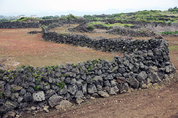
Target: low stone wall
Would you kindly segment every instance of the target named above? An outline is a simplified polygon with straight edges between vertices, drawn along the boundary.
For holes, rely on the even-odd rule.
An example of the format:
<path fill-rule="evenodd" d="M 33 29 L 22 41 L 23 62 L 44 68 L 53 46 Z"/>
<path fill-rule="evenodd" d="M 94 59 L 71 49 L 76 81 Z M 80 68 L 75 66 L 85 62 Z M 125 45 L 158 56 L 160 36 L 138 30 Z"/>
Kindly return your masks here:
<path fill-rule="evenodd" d="M 72 19 L 68 20 L 42 20 L 39 22 L 42 26 L 43 25 L 47 26 L 54 23 L 65 24 L 74 24 L 81 23 L 87 20 L 83 19 L 78 19 L 70 20 Z"/>
<path fill-rule="evenodd" d="M 113 28 L 107 31 L 106 33 L 112 34 L 125 36 L 138 37 L 148 37 L 157 36 L 159 35 L 155 33 L 150 31 L 145 31 L 128 28 L 120 27 L 115 27 L 117 28 Z"/>
<path fill-rule="evenodd" d="M 58 25 L 59 26 L 63 24 L 72 24 L 81 23 L 85 21 L 84 19 L 76 19 L 72 20 L 41 20 L 38 22 L 4 22 L 0 23 L 0 28 L 40 28 L 42 25 L 49 26 L 53 25 L 54 26 Z"/>
<path fill-rule="evenodd" d="M 126 54 L 122 57 L 114 56 L 114 60 L 108 61 L 99 59 L 95 60 L 89 60 L 85 62 L 81 62 L 77 64 L 71 64 L 69 63 L 65 65 L 55 66 L 48 67 L 34 68 L 30 66 L 23 66 L 15 70 L 0 70 L 0 104 L 1 106 L 0 113 L 3 114 L 11 110 L 19 108 L 24 110 L 29 104 L 42 105 L 48 105 L 52 108 L 60 104 L 61 100 L 66 100 L 70 101 L 75 99 L 78 104 L 85 100 L 87 96 L 95 96 L 108 97 L 112 95 L 129 91 L 132 89 L 136 89 L 140 88 L 143 89 L 147 88 L 150 84 L 159 83 L 165 80 L 168 81 L 168 75 L 175 71 L 174 65 L 170 62 L 168 52 L 168 43 L 164 40 L 153 40 L 146 41 L 152 46 L 152 42 L 157 43 L 157 47 L 152 48 L 145 50 L 139 50 L 135 51 L 129 55 Z"/>
<path fill-rule="evenodd" d="M 167 44 L 168 45 L 168 43 L 163 40 L 160 40 L 152 39 L 148 41 L 144 40 L 129 40 L 131 41 L 126 40 L 122 39 L 124 40 L 109 39 L 105 38 L 98 40 L 92 39 L 84 35 L 80 35 L 72 34 L 74 35 L 69 34 L 65 35 L 56 33 L 57 32 L 47 32 L 43 35 L 43 39 L 47 41 L 52 41 L 58 43 L 72 44 L 73 45 L 79 46 L 92 48 L 98 50 L 113 52 L 118 52 L 118 51 L 122 52 L 131 53 L 138 50 L 151 50 L 163 44 Z M 165 52 L 167 55 L 168 53 L 168 46 L 167 46 L 165 50 L 167 50 L 162 52 Z"/>
<path fill-rule="evenodd" d="M 82 35 L 60 35 L 54 32 L 44 32 L 43 39 L 48 40 L 54 41 L 58 43 L 63 43 L 89 47 L 106 51 L 118 51 L 127 52 L 128 54 L 125 53 L 123 57 L 114 56 L 113 60 L 109 61 L 103 60 L 102 59 L 90 60 L 76 64 L 67 63 L 66 65 L 53 66 L 47 67 L 39 67 L 35 68 L 31 66 L 24 66 L 20 67 L 15 70 L 0 70 L 0 107 L 1 105 L 0 114 L 2 115 L 7 112 L 15 109 L 19 109 L 24 110 L 30 105 L 34 104 L 39 107 L 48 105 L 52 108 L 56 107 L 58 108 L 62 101 L 65 100 L 69 101 L 74 100 L 78 103 L 85 101 L 88 96 L 91 96 L 110 97 L 108 96 L 131 91 L 134 89 L 144 89 L 155 83 L 159 84 L 164 81 L 169 81 L 169 75 L 175 72 L 175 66 L 170 62 L 169 55 L 168 44 L 165 40 L 161 39 L 160 40 L 152 39 L 147 41 L 143 40 L 128 41 L 124 40 L 107 40 L 109 39 L 94 40 Z"/>
<path fill-rule="evenodd" d="M 31 22 L 27 23 L 23 22 L 2 22 L 4 23 L 0 23 L 0 28 L 15 28 L 13 29 L 18 28 L 39 28 L 40 26 L 41 25 L 37 22 Z"/>

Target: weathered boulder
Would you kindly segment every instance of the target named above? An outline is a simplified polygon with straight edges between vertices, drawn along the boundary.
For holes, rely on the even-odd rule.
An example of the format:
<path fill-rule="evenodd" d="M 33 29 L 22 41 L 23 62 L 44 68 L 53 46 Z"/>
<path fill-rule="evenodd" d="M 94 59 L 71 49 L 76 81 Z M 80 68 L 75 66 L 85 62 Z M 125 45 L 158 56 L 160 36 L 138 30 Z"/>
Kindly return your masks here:
<path fill-rule="evenodd" d="M 5 113 L 14 109 L 18 107 L 18 103 L 14 101 L 7 100 L 3 105 L 2 107 L 1 105 L 0 112 L 1 113 Z"/>
<path fill-rule="evenodd" d="M 72 103 L 66 100 L 63 100 L 59 103 L 60 104 L 54 107 L 59 110 L 60 109 L 64 109 L 68 108 L 72 106 Z"/>
<path fill-rule="evenodd" d="M 98 94 L 102 97 L 106 97 L 104 98 L 109 97 L 109 94 L 106 92 L 102 91 L 98 91 Z"/>
<path fill-rule="evenodd" d="M 94 85 L 88 85 L 88 92 L 89 94 L 93 94 L 93 93 L 97 92 L 96 86 Z"/>
<path fill-rule="evenodd" d="M 43 91 L 41 91 L 33 93 L 33 100 L 37 102 L 41 102 L 41 101 L 45 100 L 45 95 Z"/>
<path fill-rule="evenodd" d="M 48 102 L 50 106 L 51 107 L 55 107 L 53 106 L 59 105 L 63 98 L 62 96 L 54 95 L 50 97 L 48 101 Z"/>
<path fill-rule="evenodd" d="M 111 87 L 110 90 L 109 94 L 112 95 L 114 95 L 118 93 L 119 92 L 119 88 L 118 90 L 117 86 L 113 86 L 115 87 Z"/>
<path fill-rule="evenodd" d="M 131 77 L 126 80 L 130 86 L 134 88 L 138 88 L 139 87 L 139 83 L 136 78 L 133 78 Z"/>

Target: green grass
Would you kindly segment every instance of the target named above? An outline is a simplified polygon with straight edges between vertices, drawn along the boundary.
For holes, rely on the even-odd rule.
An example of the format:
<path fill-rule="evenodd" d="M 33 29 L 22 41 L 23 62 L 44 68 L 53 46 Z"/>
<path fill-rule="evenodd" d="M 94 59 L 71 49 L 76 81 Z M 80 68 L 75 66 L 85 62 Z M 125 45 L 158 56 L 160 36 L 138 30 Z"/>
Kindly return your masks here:
<path fill-rule="evenodd" d="M 87 27 L 90 27 L 88 26 L 93 27 L 95 26 L 93 25 L 99 25 L 107 27 L 109 29 L 110 27 L 117 26 L 128 27 L 135 26 L 133 24 L 129 24 L 119 23 L 109 24 L 105 24 L 101 22 L 89 22 Z"/>
<path fill-rule="evenodd" d="M 21 17 L 23 18 L 20 18 L 16 20 L 12 21 L 13 22 L 21 22 L 29 20 L 34 21 L 39 21 L 39 19 L 37 18 L 25 17 Z"/>
<path fill-rule="evenodd" d="M 99 17 L 95 15 L 85 15 L 84 17 L 89 20 L 101 20 L 112 19 L 116 21 L 121 20 L 119 21 L 126 20 L 132 20 L 130 21 L 135 20 L 143 22 L 158 22 L 167 24 L 164 22 L 167 21 L 171 23 L 171 22 L 173 23 L 177 23 L 178 21 L 178 17 L 171 17 L 174 16 L 178 16 L 178 8 L 174 8 L 167 10 L 163 11 L 159 10 L 146 10 L 134 12 L 128 13 L 121 13 L 112 15 L 108 15 L 100 17 Z M 171 16 L 169 17 L 166 16 Z"/>
<path fill-rule="evenodd" d="M 172 46 L 168 48 L 170 49 L 168 50 L 178 50 L 178 46 Z"/>
<path fill-rule="evenodd" d="M 166 35 L 171 34 L 178 34 L 178 31 L 173 32 L 167 31 L 159 33 L 162 34 L 168 34 Z"/>
<path fill-rule="evenodd" d="M 57 87 L 58 85 L 60 90 L 65 86 L 65 82 L 63 81 L 59 83 L 56 83 Z"/>
<path fill-rule="evenodd" d="M 67 36 L 67 33 L 60 33 L 58 34 L 63 35 Z"/>

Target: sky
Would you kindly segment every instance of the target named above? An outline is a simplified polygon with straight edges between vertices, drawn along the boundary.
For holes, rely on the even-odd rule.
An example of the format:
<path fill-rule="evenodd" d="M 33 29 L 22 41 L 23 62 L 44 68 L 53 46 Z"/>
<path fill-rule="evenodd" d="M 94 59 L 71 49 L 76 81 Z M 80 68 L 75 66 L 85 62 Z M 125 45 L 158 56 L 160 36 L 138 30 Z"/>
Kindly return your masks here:
<path fill-rule="evenodd" d="M 137 11 L 141 9 L 142 10 L 167 10 L 168 8 L 177 6 L 178 8 L 178 0 L 0 0 L 0 15 L 5 15 L 11 13 L 17 13 L 21 14 L 30 13 L 28 14 L 33 13 L 33 15 L 34 15 L 41 12 L 55 13 L 62 12 L 73 11 L 87 13 L 94 13 L 94 12 L 98 13 L 104 11 L 110 10 L 110 12 L 117 11 L 123 12 L 127 10 Z"/>

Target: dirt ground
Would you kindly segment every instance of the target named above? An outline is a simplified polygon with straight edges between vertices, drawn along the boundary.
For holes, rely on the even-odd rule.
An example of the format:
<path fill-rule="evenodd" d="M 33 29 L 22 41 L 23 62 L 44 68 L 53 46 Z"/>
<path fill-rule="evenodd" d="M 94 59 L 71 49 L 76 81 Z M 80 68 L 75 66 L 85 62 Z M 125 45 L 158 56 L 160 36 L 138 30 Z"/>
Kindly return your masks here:
<path fill-rule="evenodd" d="M 72 63 L 76 63 L 89 60 L 98 59 L 112 60 L 115 54 L 118 55 L 122 55 L 119 53 L 113 53 L 103 52 L 84 47 L 78 47 L 70 45 L 64 44 L 58 44 L 53 42 L 49 42 L 43 41 L 41 37 L 42 36 L 41 32 L 40 34 L 26 34 L 30 31 L 34 31 L 35 30 L 39 31 L 42 29 L 36 29 L 31 28 L 27 29 L 0 29 L 0 63 L 5 64 L 5 69 L 14 69 L 19 66 L 24 65 L 31 65 L 35 67 L 50 66 L 55 65 L 66 64 L 67 62 Z"/>
<path fill-rule="evenodd" d="M 53 110 L 51 108 L 49 113 L 42 112 L 37 114 L 37 116 L 33 116 L 32 114 L 24 114 L 23 117 L 26 118 L 178 118 L 178 83 L 176 79 L 178 78 L 178 72 L 176 72 L 175 81 L 173 81 L 169 84 L 165 85 L 158 89 L 154 89 L 138 90 L 131 93 L 120 94 L 106 98 L 99 98 L 91 99 L 86 102 L 79 105 L 75 105 L 65 111 L 63 110 Z M 100 58 L 102 59 L 111 60 L 116 53 L 111 54 L 106 52 L 102 52 L 86 48 L 77 47 L 69 45 L 61 44 L 57 44 L 50 42 L 44 42 L 41 38 L 41 34 L 27 34 L 27 32 L 41 29 L 18 29 L 14 30 L 4 29 L 0 29 L 0 61 L 5 64 L 9 64 L 8 69 L 13 69 L 18 66 L 23 65 L 43 66 L 44 65 L 54 65 L 68 62 L 75 63 L 81 61 L 92 59 Z M 170 50 L 170 58 L 172 63 L 178 68 L 178 37 L 165 37 L 169 44 Z M 115 35 L 109 35 L 101 33 L 97 33 L 93 34 L 84 34 L 92 37 L 101 36 L 110 38 L 119 37 Z M 65 27 L 53 29 L 58 31 L 58 33 L 65 33 L 69 27 Z M 140 39 L 148 39 L 151 37 L 135 37 Z M 123 55 L 118 53 L 121 57 Z M 76 55 L 79 53 L 81 55 Z"/>

